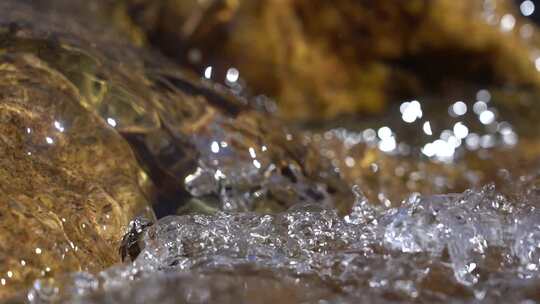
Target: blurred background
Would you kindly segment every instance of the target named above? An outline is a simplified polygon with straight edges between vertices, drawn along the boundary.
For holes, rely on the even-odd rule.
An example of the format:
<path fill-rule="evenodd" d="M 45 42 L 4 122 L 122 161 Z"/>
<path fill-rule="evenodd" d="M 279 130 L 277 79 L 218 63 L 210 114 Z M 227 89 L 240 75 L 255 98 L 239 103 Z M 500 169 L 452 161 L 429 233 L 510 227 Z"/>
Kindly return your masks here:
<path fill-rule="evenodd" d="M 188 67 L 204 79 L 221 84 L 259 109 L 271 112 L 291 124 L 316 135 L 307 141 L 320 141 L 320 149 L 350 182 L 370 185 L 374 196 L 385 202 L 384 192 L 395 201 L 403 193 L 418 191 L 424 193 L 458 191 L 496 179 L 502 166 L 517 174 L 538 160 L 539 145 L 540 45 L 537 24 L 539 14 L 536 1 L 481 0 L 477 1 L 438 0 L 384 1 L 331 1 L 296 0 L 262 1 L 223 0 L 169 0 L 157 1 L 134 0 L 126 2 L 128 14 L 139 30 L 141 44 L 150 44 L 180 64 Z"/>
<path fill-rule="evenodd" d="M 194 229 L 191 247 L 175 236 L 187 231 L 169 215 L 205 214 L 229 221 L 227 213 L 244 213 L 258 223 L 260 214 L 309 214 L 289 226 L 306 246 L 309 266 L 320 245 L 331 250 L 337 216 L 356 213 L 358 227 L 375 230 L 358 234 L 359 239 L 375 237 L 380 230 L 374 213 L 396 212 L 396 228 L 390 224 L 392 244 L 403 244 L 402 253 L 418 252 L 401 233 L 416 230 L 425 241 L 439 208 L 420 220 L 408 209 L 420 196 L 439 205 L 441 200 L 458 204 L 459 214 L 446 213 L 465 253 L 483 253 L 488 243 L 502 235 L 503 224 L 511 233 L 505 246 L 515 255 L 517 243 L 524 266 L 534 254 L 536 276 L 538 269 L 538 214 L 522 222 L 530 232 L 521 235 L 517 222 L 540 205 L 540 3 L 529 0 L 385 0 L 0 0 L 0 102 L 1 154 L 0 188 L 5 207 L 0 235 L 9 237 L 0 244 L 0 269 L 1 299 L 27 287 L 34 279 L 82 270 L 97 272 L 126 259 L 136 259 L 142 249 L 141 234 L 157 217 L 165 235 L 156 234 L 158 264 L 175 267 L 195 248 L 212 258 L 231 237 L 220 228 L 208 234 Z M 453 266 L 460 282 L 448 288 L 445 280 L 429 277 L 417 288 L 453 296 L 477 281 L 477 263 L 459 256 Z M 402 276 L 389 261 L 395 258 L 375 248 L 364 251 L 374 254 L 379 267 L 366 271 L 364 258 L 353 272 Z M 350 291 L 363 293 L 386 284 L 357 277 Z M 440 253 L 441 277 L 451 278 L 447 253 Z M 34 284 L 35 293 L 55 294 L 61 289 Z M 186 253 L 170 256 L 170 236 Z M 495 279 L 497 298 L 515 291 L 510 284 L 501 289 Z M 129 264 L 119 280 L 125 283 L 135 278 Z M 159 283 L 139 292 L 154 295 L 165 285 Z M 503 220 L 513 207 L 521 210 L 518 216 Z M 486 296 L 485 290 L 470 290 L 468 296 Z M 346 265 L 350 262 L 339 257 L 328 265 Z M 319 273 L 322 279 L 335 270 L 333 266 Z M 175 286 L 163 291 L 174 298 Z M 425 267 L 414 263 L 399 270 Z M 207 247 L 197 237 L 207 238 L 212 245 Z M 436 240 L 443 251 L 447 238 Z M 461 209 L 462 203 L 470 203 L 471 209 Z M 412 298 L 417 291 L 407 287 Z"/>
<path fill-rule="evenodd" d="M 129 15 L 144 33 L 142 39 L 155 46 L 168 56 L 198 72 L 206 78 L 228 85 L 236 92 L 274 100 L 284 111 L 279 112 L 282 117 L 293 121 L 312 122 L 331 121 L 339 117 L 361 114 L 382 114 L 390 104 L 428 96 L 451 99 L 465 96 L 471 88 L 492 86 L 536 89 L 540 78 L 535 65 L 537 36 L 534 24 L 537 17 L 535 1 L 444 1 L 416 0 L 396 3 L 392 1 L 316 1 L 288 0 L 272 1 L 212 0 L 185 1 L 171 0 L 156 1 L 135 0 L 127 2 Z"/>

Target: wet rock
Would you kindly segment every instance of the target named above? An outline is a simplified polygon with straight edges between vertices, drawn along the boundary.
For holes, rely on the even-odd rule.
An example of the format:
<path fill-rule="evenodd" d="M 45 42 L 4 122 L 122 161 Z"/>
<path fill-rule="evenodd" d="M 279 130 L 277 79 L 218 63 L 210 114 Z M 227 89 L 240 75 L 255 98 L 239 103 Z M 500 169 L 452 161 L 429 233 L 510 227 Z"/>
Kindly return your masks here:
<path fill-rule="evenodd" d="M 2 211 L 0 229 L 0 267 L 1 277 L 0 298 L 26 287 L 36 278 L 52 277 L 64 272 L 81 270 L 95 272 L 120 261 L 116 250 L 129 221 L 137 214 L 145 213 L 149 205 L 144 192 L 144 173 L 137 164 L 135 157 L 128 144 L 105 122 L 82 107 L 78 102 L 81 98 L 79 93 L 67 79 L 32 54 L 3 53 L 0 57 L 0 164 L 0 203 Z"/>
<path fill-rule="evenodd" d="M 120 242 L 129 222 L 151 204 L 160 216 L 176 213 L 194 197 L 203 205 L 217 200 L 217 209 L 273 211 L 284 210 L 298 202 L 333 204 L 332 195 L 350 197 L 347 187 L 336 174 L 327 169 L 328 163 L 320 158 L 314 148 L 302 144 L 296 132 L 287 130 L 280 121 L 248 106 L 224 88 L 204 81 L 171 63 L 157 54 L 135 47 L 137 41 L 120 25 L 111 28 L 106 20 L 115 19 L 107 9 L 114 7 L 107 1 L 87 2 L 59 1 L 1 1 L 0 6 L 0 46 L 1 92 L 2 188 L 4 211 L 1 273 L 2 297 L 22 289 L 38 277 L 52 278 L 69 271 L 97 271 L 120 261 Z M 198 171 L 210 176 L 206 186 L 191 186 Z M 124 255 L 134 255 L 132 243 L 128 242 Z"/>
<path fill-rule="evenodd" d="M 5 29 L 4 48 L 9 53 L 31 53 L 65 76 L 80 93 L 81 97 L 79 103 L 85 108 L 99 116 L 128 140 L 143 166 L 158 189 L 158 200 L 179 204 L 191 195 L 213 194 L 218 195 L 217 191 L 197 191 L 185 186 L 185 178 L 207 167 L 211 170 L 221 169 L 221 175 L 212 173 L 213 179 L 219 180 L 228 175 L 233 175 L 227 180 L 235 186 L 244 185 L 248 191 L 255 191 L 263 179 L 274 178 L 283 178 L 301 183 L 305 180 L 306 184 L 302 190 L 282 191 L 274 195 L 278 201 L 280 195 L 290 194 L 301 200 L 322 200 L 324 195 L 313 189 L 320 187 L 338 191 L 340 180 L 326 170 L 327 162 L 321 161 L 316 150 L 302 144 L 295 130 L 289 130 L 278 120 L 247 105 L 244 99 L 236 97 L 224 87 L 203 81 L 189 72 L 175 66 L 160 56 L 135 47 L 127 40 L 114 41 L 114 29 L 103 37 L 99 33 L 104 30 L 106 23 L 92 23 L 92 17 L 108 8 L 107 3 L 94 2 L 94 11 L 77 10 L 70 4 L 59 1 L 53 5 L 39 2 L 30 4 L 6 2 L 6 22 L 11 22 L 10 27 Z M 40 22 L 26 24 L 20 15 L 35 15 Z M 74 27 L 59 28 L 57 24 L 60 20 Z M 40 39 L 41 32 L 48 34 L 48 39 Z M 43 5 L 43 12 L 35 10 Z M 251 209 L 251 205 L 240 207 Z"/>
<path fill-rule="evenodd" d="M 535 86 L 537 74 L 528 74 L 530 66 L 520 44 L 513 50 L 514 34 L 502 34 L 474 18 L 463 20 L 461 12 L 484 13 L 473 4 L 415 1 L 400 5 L 377 4 L 336 2 L 332 7 L 316 7 L 322 28 L 306 19 L 311 10 L 305 2 L 287 2 L 196 2 L 205 9 L 183 15 L 187 21 L 180 40 L 199 47 L 194 37 L 206 37 L 197 24 L 207 19 L 210 32 L 226 23 L 234 29 L 224 43 L 224 52 L 242 72 L 249 60 L 234 62 L 236 46 L 261 30 L 262 46 L 276 61 L 277 73 L 263 73 L 257 63 L 257 77 L 267 77 L 268 91 L 298 100 L 298 108 L 289 107 L 291 117 L 317 117 L 377 108 L 383 103 L 379 97 L 363 99 L 340 94 L 362 82 L 354 77 L 342 87 L 341 67 L 352 61 L 351 70 L 366 72 L 366 86 L 357 86 L 363 94 L 385 94 L 386 69 L 414 76 L 412 88 L 422 88 L 431 75 L 415 63 L 416 57 L 427 58 L 425 64 L 442 61 L 438 52 L 456 54 L 458 62 L 479 62 L 480 66 L 467 65 L 466 72 L 483 79 L 484 71 L 494 71 L 491 83 L 506 83 L 508 87 L 478 90 L 476 81 L 460 88 L 460 76 L 442 67 L 432 88 L 444 90 L 446 79 L 470 95 L 461 105 L 457 100 L 409 100 L 386 117 L 354 119 L 347 129 L 330 127 L 331 123 L 304 125 L 305 132 L 290 127 L 272 114 L 272 102 L 262 97 L 251 101 L 238 91 L 243 84 L 237 70 L 227 68 L 228 87 L 207 81 L 220 66 L 200 77 L 149 50 L 137 47 L 146 41 L 127 15 L 149 18 L 135 23 L 153 26 L 155 12 L 143 2 L 41 0 L 9 0 L 0 2 L 0 134 L 2 194 L 6 220 L 0 226 L 2 242 L 2 297 L 24 290 L 35 277 L 32 287 L 13 301 L 50 302 L 192 302 L 323 301 L 338 302 L 427 302 L 517 299 L 537 299 L 537 232 L 539 131 L 536 120 Z M 360 62 L 342 42 L 329 49 L 313 33 L 334 38 L 341 28 L 347 41 L 363 30 L 373 34 L 350 46 L 364 51 Z M 369 12 L 394 12 L 389 26 L 373 27 Z M 410 34 L 391 30 L 411 20 L 420 23 Z M 132 220 L 151 203 L 160 220 L 152 225 L 152 214 Z M 259 13 L 255 28 L 243 24 L 254 8 Z M 493 58 L 477 61 L 476 54 L 500 47 Z M 482 33 L 467 43 L 459 39 L 463 32 Z M 166 11 L 174 16 L 195 4 L 185 0 L 183 9 Z M 427 28 L 440 29 L 441 36 L 433 37 Z M 330 74 L 337 79 L 337 87 L 327 83 Z M 494 180 L 500 188 L 479 186 Z M 320 108 L 335 99 L 337 108 Z M 356 105 L 356 100 L 373 100 L 373 104 Z M 280 33 L 285 29 L 292 34 L 286 40 Z M 262 51 L 256 47 L 252 53 L 256 60 Z M 284 21 L 276 28 L 275 15 Z M 281 54 L 283 45 L 293 53 Z M 451 17 L 437 14 L 452 11 Z"/>

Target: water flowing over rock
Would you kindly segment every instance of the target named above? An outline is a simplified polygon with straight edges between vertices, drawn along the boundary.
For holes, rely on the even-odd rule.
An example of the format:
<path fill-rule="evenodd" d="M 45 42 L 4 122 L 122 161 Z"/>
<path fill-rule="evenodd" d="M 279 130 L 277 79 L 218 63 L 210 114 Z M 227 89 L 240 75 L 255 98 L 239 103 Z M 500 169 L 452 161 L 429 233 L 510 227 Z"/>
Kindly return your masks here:
<path fill-rule="evenodd" d="M 112 128 L 78 104 L 79 94 L 64 77 L 52 70 L 43 62 L 31 54 L 1 54 L 0 59 L 0 185 L 2 216 L 0 227 L 1 243 L 0 248 L 1 296 L 22 288 L 36 278 L 77 270 L 97 271 L 120 261 L 116 252 L 126 227 L 132 218 L 150 208 L 144 193 L 145 174 L 138 165 L 134 155 L 129 146 Z"/>
<path fill-rule="evenodd" d="M 107 270 L 94 277 L 80 274 L 59 285 L 36 285 L 27 295 L 37 303 L 47 297 L 68 302 L 95 303 L 106 301 L 113 303 L 154 301 L 200 303 L 223 298 L 225 302 L 232 301 L 229 296 L 241 302 L 251 302 L 254 291 L 267 292 L 273 288 L 284 288 L 284 294 L 259 298 L 260 303 L 268 303 L 277 299 L 301 302 L 327 301 L 341 303 L 374 302 L 427 302 L 450 301 L 461 303 L 483 301 L 496 303 L 510 298 L 514 302 L 540 300 L 536 287 L 540 279 L 538 244 L 538 207 L 540 203 L 538 175 L 523 183 L 524 194 L 518 198 L 510 198 L 497 191 L 493 185 L 459 194 L 428 196 L 412 195 L 398 208 L 377 207 L 368 203 L 357 187 L 355 204 L 351 213 L 343 217 L 338 216 L 335 210 L 312 205 L 299 205 L 276 215 L 248 213 L 218 213 L 214 215 L 190 215 L 165 217 L 147 229 L 142 237 L 143 249 L 133 264 Z M 60 292 L 47 295 L 51 288 Z M 94 283 L 89 286 L 86 282 L 91 279 Z M 306 288 L 317 288 L 306 293 Z"/>
<path fill-rule="evenodd" d="M 530 62 L 537 38 L 519 38 L 507 23 L 494 25 L 490 20 L 512 12 L 507 0 L 494 7 L 453 1 L 411 1 L 406 4 L 349 4 L 339 0 L 331 7 L 321 2 L 289 1 L 251 3 L 241 1 L 181 1 L 193 11 L 184 17 L 185 6 L 161 16 L 146 0 L 6 0 L 0 1 L 0 298 L 10 303 L 306 303 L 511 302 L 523 304 L 540 300 L 540 247 L 540 136 L 536 62 Z M 182 37 L 172 42 L 197 47 L 229 24 L 235 30 L 221 42 L 227 67 L 224 85 L 211 81 L 219 66 L 200 58 L 201 76 L 152 50 L 161 46 L 153 35 L 169 31 L 168 22 L 179 13 L 184 21 Z M 286 20 L 293 40 L 261 35 L 272 52 L 264 55 L 254 45 L 253 58 L 267 62 L 273 69 L 238 61 L 236 50 L 247 37 L 269 30 L 266 26 L 248 27 L 244 22 L 262 14 L 261 25 L 271 20 Z M 357 116 L 357 112 L 382 107 L 387 96 L 380 83 L 402 84 L 419 97 L 386 107 L 384 115 Z M 276 103 L 264 96 L 251 97 L 245 89 L 244 72 L 257 88 L 262 82 L 278 100 L 285 117 L 306 119 L 286 123 L 275 115 Z M 455 73 L 452 60 L 429 72 L 422 67 L 441 60 L 446 51 L 473 71 L 470 80 Z M 339 29 L 352 48 L 366 52 L 360 59 L 352 55 L 345 42 L 326 49 Z M 372 14 L 391 14 L 388 27 L 373 23 Z M 419 24 L 412 33 L 390 30 L 412 20 Z M 315 9 L 323 21 L 320 28 L 306 17 Z M 376 83 L 351 75 L 355 71 L 364 71 Z M 346 74 L 324 72 L 350 64 Z M 332 118 L 344 113 L 353 115 L 313 123 L 310 118 Z M 210 32 L 196 25 L 206 15 Z M 525 19 L 515 18 L 512 27 L 525 26 Z M 358 85 L 359 95 L 342 93 Z M 481 55 L 494 49 L 499 50 L 487 59 Z M 484 78 L 486 71 L 493 71 L 493 78 Z M 368 33 L 356 42 L 357 32 Z M 470 29 L 475 39 L 464 38 Z M 440 77 L 430 82 L 433 71 Z M 160 9 L 174 2 L 163 1 Z M 448 92 L 459 92 L 460 100 Z M 283 46 L 294 54 L 282 53 Z"/>
<path fill-rule="evenodd" d="M 107 9 L 114 6 L 107 2 L 77 3 L 70 1 L 1 1 L 0 6 L 0 46 L 2 142 L 2 200 L 6 213 L 2 224 L 3 234 L 1 296 L 9 295 L 38 277 L 53 278 L 68 271 L 97 271 L 120 261 L 118 246 L 129 222 L 136 214 L 144 213 L 151 203 L 159 216 L 176 213 L 177 209 L 284 210 L 296 202 L 318 202 L 330 204 L 327 192 L 348 194 L 347 187 L 329 167 L 329 162 L 318 158 L 315 150 L 300 144 L 294 131 L 288 131 L 279 122 L 249 107 L 224 89 L 202 81 L 159 56 L 135 47 L 131 40 L 117 37 L 129 36 L 120 26 L 110 29 L 104 21 L 111 17 Z M 212 180 L 205 184 L 208 173 Z M 203 201 L 198 196 L 211 196 Z M 195 203 L 187 203 L 192 196 Z"/>

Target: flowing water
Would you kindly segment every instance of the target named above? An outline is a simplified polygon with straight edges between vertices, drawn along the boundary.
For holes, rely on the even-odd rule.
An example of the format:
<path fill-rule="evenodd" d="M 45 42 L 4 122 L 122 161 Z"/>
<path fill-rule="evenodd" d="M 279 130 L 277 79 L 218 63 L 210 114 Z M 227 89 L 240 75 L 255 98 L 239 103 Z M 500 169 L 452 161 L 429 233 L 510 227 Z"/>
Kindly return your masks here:
<path fill-rule="evenodd" d="M 459 98 L 430 93 L 392 106 L 380 116 L 353 116 L 317 124 L 282 122 L 274 111 L 275 105 L 269 98 L 243 96 L 237 82 L 243 71 L 233 70 L 223 86 L 208 81 L 208 70 L 197 76 L 155 53 L 138 48 L 102 24 L 99 6 L 75 6 L 68 1 L 25 1 L 0 2 L 0 70 L 3 83 L 0 108 L 0 141 L 6 166 L 22 180 L 1 172 L 0 192 L 10 210 L 19 210 L 28 199 L 27 208 L 2 223 L 0 235 L 18 235 L 27 228 L 19 223 L 21 218 L 34 218 L 42 233 L 29 234 L 15 246 L 19 251 L 3 250 L 0 278 L 2 296 L 9 295 L 8 303 L 434 303 L 535 303 L 540 300 L 540 130 L 537 92 L 528 87 L 463 85 Z M 89 234 L 84 226 L 97 227 Z M 79 222 L 77 215 L 90 221 Z M 44 168 L 57 168 L 54 174 Z"/>

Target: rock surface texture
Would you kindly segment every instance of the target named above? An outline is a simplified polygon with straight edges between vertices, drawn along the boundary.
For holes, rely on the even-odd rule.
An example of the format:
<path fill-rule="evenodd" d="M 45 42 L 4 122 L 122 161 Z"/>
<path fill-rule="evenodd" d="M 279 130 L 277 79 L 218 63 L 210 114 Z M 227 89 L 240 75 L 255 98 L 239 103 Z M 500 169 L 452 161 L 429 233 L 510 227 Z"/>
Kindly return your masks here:
<path fill-rule="evenodd" d="M 2 206 L 1 297 L 21 290 L 36 278 L 51 278 L 70 271 L 97 271 L 120 261 L 119 245 L 134 215 L 144 214 L 152 220 L 151 204 L 159 215 L 174 214 L 179 209 L 284 210 L 296 202 L 305 201 L 330 204 L 327 190 L 350 197 L 345 184 L 329 168 L 329 162 L 318 158 L 314 149 L 301 145 L 294 131 L 288 132 L 278 121 L 250 108 L 223 88 L 202 81 L 159 56 L 138 48 L 137 32 L 124 23 L 112 2 L 38 1 L 4 1 L 0 3 L 1 137 L 1 178 Z M 203 203 L 198 197 L 207 197 Z"/>
<path fill-rule="evenodd" d="M 467 303 L 511 301 L 522 304 L 540 300 L 536 287 L 540 282 L 540 136 L 538 92 L 540 77 L 535 59 L 536 29 L 506 1 L 333 1 L 288 1 L 4 0 L 0 2 L 0 298 L 9 303 L 306 303 L 321 302 L 344 303 Z M 270 98 L 251 94 L 249 88 L 276 98 L 277 106 Z M 169 59 L 153 50 L 162 49 Z"/>

